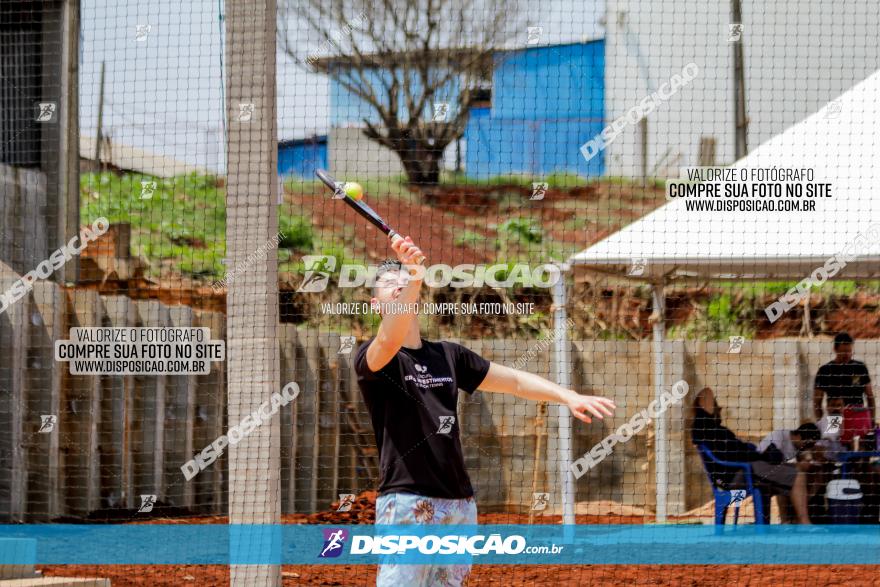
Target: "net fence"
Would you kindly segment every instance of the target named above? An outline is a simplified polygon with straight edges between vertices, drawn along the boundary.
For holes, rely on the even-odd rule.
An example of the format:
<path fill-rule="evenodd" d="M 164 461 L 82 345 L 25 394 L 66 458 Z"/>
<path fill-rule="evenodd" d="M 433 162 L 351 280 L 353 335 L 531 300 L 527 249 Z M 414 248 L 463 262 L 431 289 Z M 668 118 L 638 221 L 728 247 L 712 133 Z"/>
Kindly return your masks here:
<path fill-rule="evenodd" d="M 592 527 L 751 523 L 880 524 L 880 474 L 872 375 L 880 364 L 880 206 L 876 202 L 880 15 L 869 3 L 630 1 L 528 3 L 460 0 L 391 0 L 370 4 L 342 0 L 44 1 L 6 0 L 0 6 L 0 524 L 52 524 L 266 525 L 346 527 L 379 522 Z M 325 565 L 326 534 L 302 560 L 263 560 L 255 564 L 113 564 L 98 551 L 92 563 L 0 565 L 0 578 L 102 577 L 117 585 L 363 585 L 378 584 L 691 584 L 697 574 L 709 584 L 870 582 L 870 566 L 773 566 L 646 565 L 652 557 L 602 565 L 587 552 L 534 565 L 415 566 Z M 592 395 L 613 400 L 613 415 L 590 414 Z M 279 548 L 270 536 L 242 539 L 259 552 Z M 408 272 L 383 262 L 415 260 Z M 424 260 L 406 257 L 406 247 L 417 246 Z M 393 250 L 395 233 L 412 241 Z"/>

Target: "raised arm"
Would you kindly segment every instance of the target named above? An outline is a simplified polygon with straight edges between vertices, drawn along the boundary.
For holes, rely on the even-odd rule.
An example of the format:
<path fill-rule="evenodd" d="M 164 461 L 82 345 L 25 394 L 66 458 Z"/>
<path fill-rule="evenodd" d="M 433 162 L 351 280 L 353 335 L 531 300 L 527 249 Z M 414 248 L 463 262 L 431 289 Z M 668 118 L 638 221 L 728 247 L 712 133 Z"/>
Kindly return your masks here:
<path fill-rule="evenodd" d="M 587 412 L 600 419 L 611 415 L 616 406 L 612 400 L 598 396 L 581 395 L 574 391 L 560 386 L 540 376 L 494 363 L 491 363 L 487 374 L 479 388 L 484 391 L 509 394 L 526 399 L 537 401 L 546 401 L 566 405 L 577 418 L 588 423 L 592 421 Z"/>
<path fill-rule="evenodd" d="M 381 300 L 397 307 L 383 313 L 382 319 L 375 338 L 366 351 L 366 362 L 370 370 L 374 372 L 378 371 L 388 364 L 400 349 L 411 327 L 413 321 L 418 319 L 416 312 L 409 311 L 408 307 L 418 302 L 424 272 L 415 272 L 415 275 L 404 276 L 406 282 L 402 287 L 398 296 L 391 301 Z M 418 260 L 423 257 L 421 250 L 415 245 L 410 237 L 396 239 L 391 246 L 404 266 L 403 271 L 409 266 L 416 266 Z M 407 311 L 397 311 L 403 309 Z"/>

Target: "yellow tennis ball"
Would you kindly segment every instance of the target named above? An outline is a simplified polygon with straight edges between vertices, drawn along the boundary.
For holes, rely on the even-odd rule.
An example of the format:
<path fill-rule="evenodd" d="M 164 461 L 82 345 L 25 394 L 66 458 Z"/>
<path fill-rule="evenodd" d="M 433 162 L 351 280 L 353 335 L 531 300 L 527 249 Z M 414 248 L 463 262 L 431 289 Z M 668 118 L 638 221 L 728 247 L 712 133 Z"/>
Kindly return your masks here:
<path fill-rule="evenodd" d="M 363 189 L 361 185 L 357 183 L 353 182 L 346 182 L 343 186 L 343 190 L 345 194 L 355 200 L 361 200 L 363 197 Z"/>

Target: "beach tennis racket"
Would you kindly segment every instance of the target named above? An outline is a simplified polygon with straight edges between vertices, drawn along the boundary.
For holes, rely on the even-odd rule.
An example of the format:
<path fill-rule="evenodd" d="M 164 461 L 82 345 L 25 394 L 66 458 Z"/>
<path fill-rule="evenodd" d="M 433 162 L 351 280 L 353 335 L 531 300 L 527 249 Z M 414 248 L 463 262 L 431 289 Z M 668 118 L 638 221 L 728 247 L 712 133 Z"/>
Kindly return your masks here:
<path fill-rule="evenodd" d="M 389 226 L 387 222 L 378 215 L 371 207 L 361 200 L 357 200 L 347 195 L 344 189 L 345 183 L 336 181 L 326 170 L 318 169 L 316 172 L 317 177 L 329 188 L 334 191 L 334 198 L 342 200 L 365 219 L 385 234 L 393 242 L 397 239 L 404 238 L 399 233 Z M 425 256 L 421 255 L 417 258 L 418 264 L 424 264 L 425 260 Z"/>

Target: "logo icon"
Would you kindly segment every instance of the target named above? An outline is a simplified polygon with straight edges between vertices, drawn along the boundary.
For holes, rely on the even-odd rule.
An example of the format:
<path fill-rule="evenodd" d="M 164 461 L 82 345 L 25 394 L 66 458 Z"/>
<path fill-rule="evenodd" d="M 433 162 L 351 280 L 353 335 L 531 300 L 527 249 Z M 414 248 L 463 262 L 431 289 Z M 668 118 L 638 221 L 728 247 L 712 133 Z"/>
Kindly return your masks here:
<path fill-rule="evenodd" d="M 141 494 L 141 504 L 138 509 L 137 513 L 148 513 L 152 511 L 156 502 L 156 495 L 151 495 Z"/>
<path fill-rule="evenodd" d="M 842 427 L 843 421 L 843 416 L 839 415 L 829 415 L 827 422 L 828 422 L 826 433 L 839 433 Z"/>
<path fill-rule="evenodd" d="M 434 103 L 433 106 L 434 110 L 433 119 L 434 122 L 442 122 L 446 121 L 449 110 L 449 106 L 448 103 Z"/>
<path fill-rule="evenodd" d="M 354 347 L 355 341 L 355 336 L 343 336 L 340 340 L 340 346 L 337 355 L 350 355 Z"/>
<path fill-rule="evenodd" d="M 344 182 L 340 182 L 336 181 L 338 182 L 334 182 L 334 193 L 331 199 L 344 199 L 346 196 L 344 189 Z"/>
<path fill-rule="evenodd" d="M 40 415 L 41 421 L 40 428 L 38 429 L 38 433 L 51 433 L 55 428 L 57 421 L 57 415 Z"/>
<path fill-rule="evenodd" d="M 842 103 L 838 100 L 834 100 L 827 104 L 824 119 L 835 119 L 839 117 L 842 110 Z"/>
<path fill-rule="evenodd" d="M 630 276 L 640 276 L 644 275 L 647 263 L 647 259 L 643 258 L 633 258 L 630 267 L 628 268 L 627 275 Z"/>
<path fill-rule="evenodd" d="M 542 511 L 546 510 L 549 504 L 549 493 L 542 493 L 538 492 L 533 494 L 533 502 L 531 508 L 534 511 Z"/>
<path fill-rule="evenodd" d="M 44 103 L 36 103 L 36 114 L 35 121 L 42 123 L 50 123 L 56 121 L 57 105 L 55 102 L 48 102 Z"/>
<path fill-rule="evenodd" d="M 325 255 L 307 255 L 303 257 L 303 263 L 306 268 L 305 276 L 301 285 L 297 290 L 298 293 L 314 293 L 323 291 L 326 289 L 331 273 L 336 268 L 336 257 Z"/>
<path fill-rule="evenodd" d="M 137 42 L 142 42 L 146 41 L 148 36 L 151 31 L 151 25 L 147 24 L 136 25 L 136 38 L 135 36 Z"/>
<path fill-rule="evenodd" d="M 741 503 L 745 500 L 746 496 L 746 490 L 742 489 L 730 490 L 730 500 L 729 505 L 732 505 Z"/>
<path fill-rule="evenodd" d="M 152 198 L 157 187 L 157 181 L 141 181 L 142 190 L 140 195 L 141 199 L 152 199 Z"/>
<path fill-rule="evenodd" d="M 440 425 L 436 433 L 443 434 L 447 434 L 451 432 L 456 420 L 455 416 L 440 416 L 439 419 Z"/>
<path fill-rule="evenodd" d="M 339 512 L 346 512 L 350 511 L 354 503 L 355 499 L 355 494 L 339 494 L 339 505 L 336 511 Z"/>
<path fill-rule="evenodd" d="M 539 26 L 531 26 L 527 28 L 527 45 L 534 45 L 539 43 L 543 32 L 543 27 Z"/>
<path fill-rule="evenodd" d="M 740 41 L 742 37 L 743 31 L 743 25 L 740 23 L 729 23 L 728 42 L 732 43 Z"/>
<path fill-rule="evenodd" d="M 415 368 L 418 373 L 422 374 L 426 374 L 427 372 L 427 367 L 419 364 L 414 364 Z"/>
<path fill-rule="evenodd" d="M 239 107 L 240 109 L 238 117 L 238 122 L 250 122 L 252 119 L 255 112 L 255 105 L 252 103 L 239 103 Z"/>
<path fill-rule="evenodd" d="M 729 336 L 729 343 L 728 354 L 740 354 L 744 343 L 744 336 Z"/>
<path fill-rule="evenodd" d="M 343 550 L 343 546 L 348 537 L 348 531 L 344 529 L 331 529 L 322 529 L 324 537 L 324 542 L 322 550 L 318 557 L 321 558 L 335 558 L 340 556 Z"/>
<path fill-rule="evenodd" d="M 533 188 L 531 197 L 528 199 L 533 200 L 543 200 L 545 196 L 547 190 L 549 186 L 547 182 L 533 182 L 532 184 Z"/>

